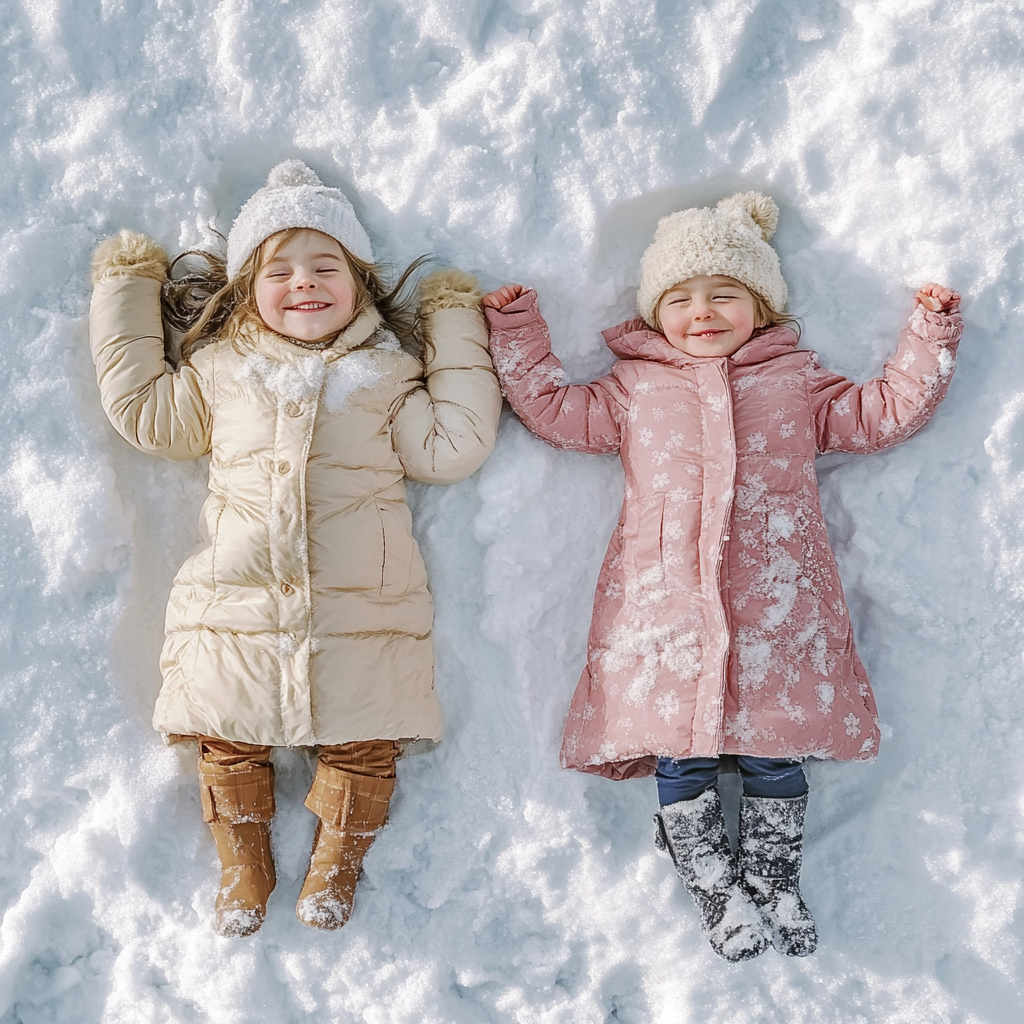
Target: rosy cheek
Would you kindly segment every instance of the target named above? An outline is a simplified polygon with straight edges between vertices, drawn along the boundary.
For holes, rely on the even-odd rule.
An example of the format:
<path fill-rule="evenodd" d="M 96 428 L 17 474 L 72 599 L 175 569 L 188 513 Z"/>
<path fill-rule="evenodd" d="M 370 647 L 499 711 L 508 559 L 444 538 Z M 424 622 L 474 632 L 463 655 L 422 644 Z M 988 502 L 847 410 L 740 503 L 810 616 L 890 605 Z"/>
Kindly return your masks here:
<path fill-rule="evenodd" d="M 286 288 L 276 287 L 270 282 L 265 282 L 256 288 L 256 308 L 265 321 L 284 315 L 279 305 L 287 292 Z"/>

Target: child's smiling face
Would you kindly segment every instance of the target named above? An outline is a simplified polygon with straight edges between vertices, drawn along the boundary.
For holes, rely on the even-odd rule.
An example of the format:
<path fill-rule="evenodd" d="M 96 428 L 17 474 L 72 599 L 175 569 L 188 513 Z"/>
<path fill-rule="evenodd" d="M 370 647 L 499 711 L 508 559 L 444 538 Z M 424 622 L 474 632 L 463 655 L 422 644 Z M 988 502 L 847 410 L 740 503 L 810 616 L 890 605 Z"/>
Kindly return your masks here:
<path fill-rule="evenodd" d="M 328 235 L 312 230 L 304 230 L 283 245 L 266 261 L 257 274 L 255 292 L 257 309 L 267 326 L 280 334 L 300 341 L 313 342 L 335 335 L 350 321 L 355 308 L 357 288 L 351 269 L 339 243 Z"/>
<path fill-rule="evenodd" d="M 657 307 L 657 316 L 662 331 L 670 344 L 689 355 L 699 357 L 727 357 L 739 350 L 750 338 L 758 325 L 754 297 L 744 285 L 729 277 L 700 275 L 675 285 L 662 296 Z"/>

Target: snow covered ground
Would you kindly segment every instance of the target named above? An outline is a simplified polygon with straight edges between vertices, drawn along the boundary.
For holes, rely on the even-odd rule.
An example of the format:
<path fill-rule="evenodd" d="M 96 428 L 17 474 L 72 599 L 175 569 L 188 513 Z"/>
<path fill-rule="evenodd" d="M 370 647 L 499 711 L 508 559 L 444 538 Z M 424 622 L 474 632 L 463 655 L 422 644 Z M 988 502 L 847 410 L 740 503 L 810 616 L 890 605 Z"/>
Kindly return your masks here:
<path fill-rule="evenodd" d="M 1024 9 L 1014 0 L 785 0 L 7 0 L 0 8 L 0 270 L 4 349 L 0 370 L 0 1023 L 287 1022 L 600 1024 L 1014 1022 L 1024 1019 L 1024 782 L 1016 760 L 1024 751 L 1024 294 Z M 768 189 L 783 209 L 777 243 L 806 339 L 831 367 L 861 378 L 878 371 L 920 282 L 934 277 L 964 291 L 967 330 L 950 396 L 922 434 L 882 456 L 832 456 L 819 462 L 826 515 L 885 731 L 874 765 L 814 764 L 803 887 L 822 934 L 817 956 L 792 962 L 772 952 L 738 967 L 714 958 L 681 886 L 651 846 L 652 781 L 614 783 L 557 770 L 561 721 L 582 663 L 592 589 L 622 493 L 617 460 L 548 450 L 508 416 L 492 460 L 469 482 L 412 494 L 437 606 L 438 685 L 449 723 L 443 746 L 403 762 L 390 826 L 371 850 L 353 921 L 337 935 L 311 932 L 292 916 L 314 820 L 301 806 L 310 766 L 301 752 L 279 752 L 278 881 L 264 929 L 251 941 L 219 939 L 210 928 L 216 853 L 201 819 L 191 751 L 165 747 L 150 727 L 165 598 L 174 571 L 193 545 L 205 467 L 162 463 L 128 449 L 100 411 L 87 348 L 88 258 L 95 241 L 123 225 L 150 232 L 173 251 L 208 241 L 211 219 L 222 229 L 276 161 L 299 156 L 352 196 L 378 250 L 400 264 L 428 250 L 477 273 L 488 288 L 512 279 L 535 285 L 570 374 L 588 380 L 611 363 L 597 332 L 630 314 L 640 254 L 660 214 L 747 187 Z"/>

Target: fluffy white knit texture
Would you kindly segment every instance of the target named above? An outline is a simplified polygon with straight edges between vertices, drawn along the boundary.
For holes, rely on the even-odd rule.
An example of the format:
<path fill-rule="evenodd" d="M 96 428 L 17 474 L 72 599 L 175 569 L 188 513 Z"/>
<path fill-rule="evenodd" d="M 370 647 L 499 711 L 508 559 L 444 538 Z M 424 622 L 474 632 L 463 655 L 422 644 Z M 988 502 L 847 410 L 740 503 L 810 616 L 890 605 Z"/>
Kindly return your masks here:
<path fill-rule="evenodd" d="M 690 208 L 668 215 L 660 220 L 654 238 L 641 259 L 641 280 L 637 295 L 637 308 L 643 319 L 652 324 L 657 305 L 664 292 L 676 284 L 700 275 L 724 275 L 738 280 L 780 312 L 785 310 L 788 294 L 777 254 L 769 243 L 778 222 L 778 207 L 770 197 L 750 191 L 725 198 L 714 208 Z"/>
<path fill-rule="evenodd" d="M 268 175 L 266 186 L 255 193 L 243 206 L 229 232 L 227 250 L 227 271 L 229 278 L 234 278 L 258 245 L 272 234 L 288 228 L 308 228 L 320 231 L 334 238 L 350 252 L 368 262 L 373 262 L 373 251 L 368 235 L 358 220 L 351 202 L 339 189 L 325 186 L 315 172 L 300 160 L 288 160 L 274 167 Z"/>

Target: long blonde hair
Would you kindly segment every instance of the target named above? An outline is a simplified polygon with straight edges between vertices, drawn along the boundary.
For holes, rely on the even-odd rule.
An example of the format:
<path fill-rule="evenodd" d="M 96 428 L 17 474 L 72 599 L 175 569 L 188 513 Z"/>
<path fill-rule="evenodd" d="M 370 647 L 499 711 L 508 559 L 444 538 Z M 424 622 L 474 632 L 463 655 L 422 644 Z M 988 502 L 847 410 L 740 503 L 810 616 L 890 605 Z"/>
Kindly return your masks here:
<path fill-rule="evenodd" d="M 187 362 L 199 342 L 226 332 L 237 333 L 247 326 L 269 330 L 258 311 L 255 298 L 257 277 L 264 266 L 284 246 L 307 228 L 289 228 L 271 235 L 257 246 L 234 279 L 228 281 L 224 257 L 204 250 L 189 250 L 178 255 L 172 262 L 162 292 L 162 311 L 166 323 L 181 334 L 181 362 Z M 422 354 L 424 339 L 413 297 L 406 287 L 414 273 L 433 257 L 422 256 L 413 261 L 390 288 L 385 283 L 387 265 L 365 262 L 338 243 L 353 275 L 356 287 L 355 304 L 350 322 L 371 304 L 376 307 L 385 326 L 395 334 L 404 347 L 418 357 Z M 174 271 L 179 261 L 191 255 L 205 262 L 205 270 L 191 270 L 175 278 Z"/>

